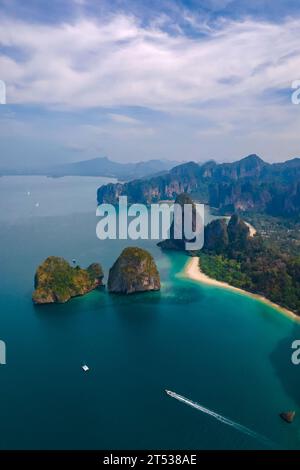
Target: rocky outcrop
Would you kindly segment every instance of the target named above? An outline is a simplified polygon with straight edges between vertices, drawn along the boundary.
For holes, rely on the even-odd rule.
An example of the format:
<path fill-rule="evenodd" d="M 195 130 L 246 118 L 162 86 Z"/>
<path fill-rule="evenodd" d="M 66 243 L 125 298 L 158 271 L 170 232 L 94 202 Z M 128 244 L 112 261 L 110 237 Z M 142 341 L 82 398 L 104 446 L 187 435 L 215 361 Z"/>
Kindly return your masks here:
<path fill-rule="evenodd" d="M 175 237 L 176 229 L 175 223 L 173 219 L 170 229 L 170 235 L 169 239 L 163 240 L 157 244 L 160 248 L 168 250 L 176 250 L 185 251 L 187 242 L 192 242 L 195 240 L 187 240 L 184 234 L 185 218 L 187 216 L 184 211 L 184 205 L 192 205 L 192 215 L 191 226 L 194 233 L 196 229 L 196 208 L 194 203 L 190 196 L 184 193 L 178 196 L 175 201 L 175 204 L 178 204 L 181 208 L 181 217 L 179 217 L 179 221 L 177 223 L 181 223 L 181 227 L 179 227 L 178 233 L 182 233 L 182 238 L 178 239 Z"/>
<path fill-rule="evenodd" d="M 138 247 L 130 247 L 125 248 L 112 267 L 109 272 L 108 285 L 109 292 L 123 294 L 131 294 L 136 292 L 155 291 L 160 289 L 160 277 L 154 260 L 150 253 Z"/>
<path fill-rule="evenodd" d="M 216 219 L 211 222 L 205 227 L 204 236 L 204 247 L 205 251 L 209 252 L 213 252 L 217 254 L 224 253 L 228 246 L 229 241 L 228 234 L 228 230 L 227 223 L 225 219 Z"/>
<path fill-rule="evenodd" d="M 228 230 L 228 235 L 229 243 L 232 249 L 235 249 L 239 251 L 245 250 L 250 236 L 250 232 L 249 228 L 245 222 L 237 215 L 233 214 L 230 219 L 228 225 L 227 232 Z"/>
<path fill-rule="evenodd" d="M 248 245 L 249 245 L 250 233 L 249 227 L 240 217 L 235 214 L 233 214 L 230 219 L 228 225 L 224 219 L 217 219 L 212 221 L 205 227 L 204 238 L 204 251 L 210 253 L 219 254 L 223 254 L 226 252 L 231 254 L 236 251 L 245 251 Z"/>
<path fill-rule="evenodd" d="M 102 284 L 102 282 L 104 275 L 101 265 L 98 263 L 91 263 L 86 270 L 92 282 L 96 281 L 97 286 L 103 285 Z"/>
<path fill-rule="evenodd" d="M 290 424 L 294 421 L 296 413 L 294 412 L 296 411 L 286 411 L 288 412 L 284 412 L 280 413 L 280 417 L 285 421 Z"/>
<path fill-rule="evenodd" d="M 91 264 L 87 269 L 83 269 L 78 266 L 72 267 L 64 258 L 51 256 L 46 259 L 38 268 L 35 275 L 35 291 L 33 292 L 32 299 L 35 304 L 62 303 L 66 302 L 73 297 L 83 295 L 102 285 L 103 273 L 101 266 L 97 263 Z"/>

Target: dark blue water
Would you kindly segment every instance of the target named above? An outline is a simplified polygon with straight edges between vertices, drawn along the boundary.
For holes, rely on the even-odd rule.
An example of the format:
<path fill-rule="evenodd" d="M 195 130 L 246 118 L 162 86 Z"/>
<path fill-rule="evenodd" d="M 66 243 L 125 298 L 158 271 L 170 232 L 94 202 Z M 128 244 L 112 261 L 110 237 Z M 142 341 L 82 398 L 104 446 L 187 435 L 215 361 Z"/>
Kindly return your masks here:
<path fill-rule="evenodd" d="M 75 258 L 82 267 L 97 260 L 102 263 L 106 273 L 127 242 L 113 241 L 102 242 L 96 238 L 95 189 L 102 181 L 98 178 L 51 179 L 50 178 L 0 178 L 0 246 L 0 272 L 1 286 L 0 309 L 0 338 L 7 343 L 7 365 L 0 367 L 0 449 L 135 449 L 139 448 L 232 449 L 267 448 L 266 443 L 226 425 L 199 411 L 167 396 L 163 389 L 168 388 L 270 439 L 276 448 L 300 448 L 300 368 L 291 364 L 291 342 L 300 338 L 300 327 L 273 309 L 250 298 L 214 287 L 201 285 L 178 276 L 187 259 L 183 254 L 164 255 L 152 242 L 134 242 L 153 252 L 161 274 L 162 291 L 124 297 L 109 295 L 106 291 L 95 291 L 85 297 L 73 299 L 65 305 L 33 306 L 31 300 L 34 273 L 37 266 L 48 255 L 64 256 L 68 260 Z M 286 425 L 277 414 L 286 409 L 294 409 L 299 413 L 292 425 Z M 84 361 L 92 368 L 87 375 L 80 369 Z"/>

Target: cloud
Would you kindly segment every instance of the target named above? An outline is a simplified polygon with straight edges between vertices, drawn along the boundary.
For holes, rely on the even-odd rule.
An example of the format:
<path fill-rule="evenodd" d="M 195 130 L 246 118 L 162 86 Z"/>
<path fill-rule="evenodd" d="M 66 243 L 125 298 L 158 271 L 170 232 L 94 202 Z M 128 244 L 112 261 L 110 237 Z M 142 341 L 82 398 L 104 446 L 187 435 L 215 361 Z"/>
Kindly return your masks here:
<path fill-rule="evenodd" d="M 131 125 L 124 128 L 124 126 L 117 126 L 106 124 L 99 125 L 91 124 L 84 124 L 78 127 L 78 131 L 79 135 L 85 135 L 89 140 L 93 138 L 111 137 L 119 139 L 127 139 L 133 137 L 139 138 L 143 138 L 146 136 L 152 136 L 155 132 L 153 128 L 145 126 L 135 126 Z"/>
<path fill-rule="evenodd" d="M 31 22 L 6 16 L 0 17 L 0 78 L 6 82 L 8 103 L 23 105 L 13 107 L 17 117 L 1 121 L 1 135 L 37 137 L 55 141 L 75 151 L 89 149 L 92 154 L 104 153 L 118 159 L 124 155 L 130 159 L 159 157 L 197 159 L 238 157 L 244 153 L 262 153 L 275 159 L 287 158 L 291 154 L 299 154 L 298 133 L 300 122 L 300 108 L 291 104 L 289 93 L 292 81 L 300 78 L 300 34 L 298 18 L 282 18 L 281 23 L 245 18 L 237 20 L 218 18 L 214 22 L 184 9 L 180 23 L 164 14 L 151 21 L 143 22 L 135 16 L 121 13 L 102 17 L 86 16 L 82 8 L 75 19 L 59 23 Z M 31 104 L 46 111 L 44 120 L 34 116 L 29 124 Z M 214 8 L 220 8 L 229 1 L 214 0 Z M 188 31 L 183 28 L 183 21 L 188 27 Z M 61 114 L 60 125 L 56 118 Z"/>
<path fill-rule="evenodd" d="M 198 107 L 205 103 L 239 97 L 244 100 L 258 97 L 267 90 L 275 90 L 290 86 L 291 81 L 298 78 L 300 67 L 300 33 L 298 20 L 288 19 L 279 24 L 249 20 L 237 21 L 220 21 L 210 28 L 206 35 L 190 37 L 182 33 L 174 34 L 164 31 L 159 22 L 152 26 L 145 27 L 134 17 L 120 14 L 102 22 L 82 17 L 75 22 L 50 25 L 24 22 L 7 18 L 0 19 L 0 45 L 18 50 L 21 60 L 3 52 L 0 56 L 1 79 L 6 80 L 8 99 L 11 103 L 26 104 L 38 104 L 48 107 L 83 108 L 125 106 L 141 106 L 164 111 Z"/>
<path fill-rule="evenodd" d="M 126 115 L 113 113 L 109 113 L 108 115 L 112 121 L 116 122 L 117 123 L 124 124 L 137 125 L 141 124 L 141 120 L 140 122 L 139 120 Z"/>

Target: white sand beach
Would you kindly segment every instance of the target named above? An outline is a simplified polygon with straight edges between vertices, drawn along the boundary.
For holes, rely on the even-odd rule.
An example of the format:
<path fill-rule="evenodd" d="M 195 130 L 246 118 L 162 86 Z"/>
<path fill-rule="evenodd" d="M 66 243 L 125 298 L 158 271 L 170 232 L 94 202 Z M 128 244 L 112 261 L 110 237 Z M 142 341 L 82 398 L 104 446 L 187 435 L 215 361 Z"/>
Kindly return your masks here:
<path fill-rule="evenodd" d="M 247 226 L 249 229 L 249 233 L 250 237 L 253 237 L 257 232 L 257 230 L 249 223 L 244 221 Z"/>
<path fill-rule="evenodd" d="M 232 286 L 225 282 L 219 281 L 209 277 L 201 271 L 200 266 L 200 261 L 199 257 L 191 257 L 187 262 L 184 269 L 183 273 L 184 277 L 186 277 L 204 284 L 210 285 L 231 290 L 241 294 L 249 296 L 264 303 L 268 305 L 287 316 L 291 319 L 295 321 L 300 322 L 300 317 L 291 311 L 272 302 L 266 298 L 260 295 L 251 293 L 242 289 Z"/>
<path fill-rule="evenodd" d="M 253 237 L 257 232 L 257 231 L 254 226 L 244 220 L 243 222 L 244 222 L 249 229 L 249 233 L 250 237 Z M 223 218 L 227 221 L 231 220 L 230 219 L 230 216 L 226 216 Z"/>

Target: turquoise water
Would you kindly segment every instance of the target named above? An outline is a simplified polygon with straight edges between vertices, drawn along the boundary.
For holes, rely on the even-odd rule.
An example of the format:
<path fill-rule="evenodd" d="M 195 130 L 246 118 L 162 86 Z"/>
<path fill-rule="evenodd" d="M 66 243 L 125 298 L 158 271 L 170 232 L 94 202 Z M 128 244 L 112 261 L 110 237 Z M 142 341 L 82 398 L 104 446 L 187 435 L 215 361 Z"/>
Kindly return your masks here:
<path fill-rule="evenodd" d="M 34 273 L 37 265 L 48 255 L 64 256 L 68 260 L 75 258 L 83 267 L 94 261 L 101 261 L 106 273 L 127 242 L 113 241 L 102 242 L 95 237 L 95 190 L 103 181 L 99 178 L 64 178 L 57 180 L 35 177 L 0 178 L 0 277 L 1 281 L 0 314 L 0 338 L 7 343 L 7 365 L 0 367 L 0 449 L 136 449 L 140 448 L 153 449 L 234 449 L 267 448 L 265 441 L 248 435 L 166 395 L 164 389 L 170 389 L 268 438 L 275 448 L 300 448 L 300 366 L 293 366 L 290 361 L 292 340 L 300 338 L 300 327 L 271 308 L 245 296 L 210 286 L 205 286 L 178 276 L 186 261 L 184 254 L 163 254 L 152 241 L 137 243 L 153 252 L 162 277 L 162 292 L 123 297 L 109 295 L 103 290 L 75 299 L 64 305 L 33 306 L 31 300 Z M 286 425 L 278 416 L 278 412 L 293 408 L 299 413 L 293 425 Z M 91 371 L 85 375 L 81 369 L 83 361 L 90 365 Z"/>

